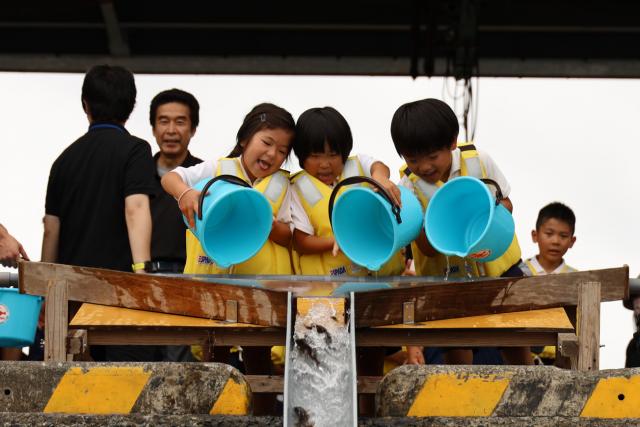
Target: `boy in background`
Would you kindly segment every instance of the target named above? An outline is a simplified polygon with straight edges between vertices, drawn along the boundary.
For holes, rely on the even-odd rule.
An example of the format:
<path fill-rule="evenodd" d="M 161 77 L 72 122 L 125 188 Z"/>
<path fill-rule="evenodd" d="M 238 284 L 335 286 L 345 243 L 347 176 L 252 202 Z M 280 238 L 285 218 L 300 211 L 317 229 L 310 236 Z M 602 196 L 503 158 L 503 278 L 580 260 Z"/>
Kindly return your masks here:
<path fill-rule="evenodd" d="M 576 240 L 575 233 L 575 216 L 573 211 L 567 206 L 559 202 L 554 202 L 547 205 L 540 210 L 536 223 L 536 229 L 531 231 L 533 242 L 537 244 L 539 249 L 539 254 L 528 259 L 520 264 L 520 268 L 526 276 L 532 276 L 573 272 L 577 270 L 567 265 L 563 258 L 568 249 L 572 248 Z"/>

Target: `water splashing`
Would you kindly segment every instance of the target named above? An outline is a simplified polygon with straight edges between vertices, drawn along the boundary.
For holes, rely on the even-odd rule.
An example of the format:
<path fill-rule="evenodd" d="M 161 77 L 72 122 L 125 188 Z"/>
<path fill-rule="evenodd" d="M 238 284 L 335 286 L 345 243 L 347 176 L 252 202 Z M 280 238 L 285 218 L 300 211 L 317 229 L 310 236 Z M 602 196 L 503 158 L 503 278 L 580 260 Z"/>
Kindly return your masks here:
<path fill-rule="evenodd" d="M 307 316 L 296 316 L 291 354 L 289 358 L 288 411 L 287 417 L 291 425 L 303 427 L 313 426 L 317 427 L 328 426 L 354 426 L 352 399 L 353 395 L 352 382 L 353 369 L 351 365 L 350 337 L 346 325 L 341 324 L 336 317 L 336 311 L 328 304 L 313 304 Z"/>

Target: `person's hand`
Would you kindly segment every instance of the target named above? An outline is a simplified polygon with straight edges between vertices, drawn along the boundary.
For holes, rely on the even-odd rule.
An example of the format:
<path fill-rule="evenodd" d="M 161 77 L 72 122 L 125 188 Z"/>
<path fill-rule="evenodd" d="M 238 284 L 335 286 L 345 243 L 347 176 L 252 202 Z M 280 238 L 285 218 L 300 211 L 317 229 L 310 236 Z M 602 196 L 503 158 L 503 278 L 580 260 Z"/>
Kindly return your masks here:
<path fill-rule="evenodd" d="M 195 228 L 195 216 L 198 215 L 198 203 L 201 192 L 195 189 L 192 189 L 184 193 L 179 201 L 179 207 L 182 213 L 187 219 L 188 224 L 191 228 Z"/>
<path fill-rule="evenodd" d="M 405 364 L 409 364 L 424 365 L 425 361 L 423 353 L 423 347 L 419 346 L 407 346 L 407 358 Z"/>
<path fill-rule="evenodd" d="M 30 260 L 22 245 L 12 236 L 8 232 L 0 233 L 0 262 L 3 266 L 16 268 L 20 258 L 27 260 Z"/>
<path fill-rule="evenodd" d="M 402 272 L 401 276 L 416 276 L 416 271 L 411 268 L 412 266 L 413 260 L 411 259 L 407 259 L 405 262 L 405 267 L 403 273 Z"/>
<path fill-rule="evenodd" d="M 391 198 L 392 201 L 396 206 L 401 207 L 401 194 L 400 190 L 396 184 L 395 184 L 386 177 L 381 175 L 382 176 L 373 177 L 387 192 Z M 377 191 L 377 188 L 374 188 L 374 191 Z"/>
<path fill-rule="evenodd" d="M 334 239 L 332 251 L 332 254 L 335 258 L 340 252 L 341 251 L 337 242 L 334 237 Z"/>

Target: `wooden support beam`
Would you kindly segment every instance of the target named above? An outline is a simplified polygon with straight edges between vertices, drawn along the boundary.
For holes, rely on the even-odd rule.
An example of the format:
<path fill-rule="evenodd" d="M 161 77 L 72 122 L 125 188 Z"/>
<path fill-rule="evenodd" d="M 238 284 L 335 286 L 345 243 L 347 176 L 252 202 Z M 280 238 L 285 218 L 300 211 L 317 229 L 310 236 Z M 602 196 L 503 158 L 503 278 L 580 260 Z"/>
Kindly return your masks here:
<path fill-rule="evenodd" d="M 553 275 L 516 278 L 498 278 L 470 282 L 406 283 L 398 288 L 358 293 L 355 298 L 355 319 L 357 328 L 403 323 L 403 304 L 412 300 L 415 304 L 415 322 L 498 313 L 502 313 L 578 305 L 578 288 L 581 282 L 599 282 L 601 286 L 601 301 L 609 301 L 625 299 L 628 295 L 628 266 L 617 268 Z"/>
<path fill-rule="evenodd" d="M 378 347 L 382 344 L 386 346 L 399 346 L 410 345 L 440 347 L 470 347 L 491 346 L 514 347 L 555 345 L 557 340 L 557 332 L 531 332 L 519 330 L 454 330 L 448 329 L 444 330 L 422 329 L 373 329 L 366 328 L 356 330 L 356 346 L 361 347 Z"/>
<path fill-rule="evenodd" d="M 287 293 L 257 287 L 237 286 L 155 275 L 135 274 L 110 270 L 48 263 L 21 262 L 19 266 L 20 272 L 20 291 L 27 294 L 38 295 L 46 295 L 49 280 L 63 280 L 67 282 L 69 300 L 166 313 L 221 320 L 227 320 L 227 300 L 237 301 L 237 322 L 268 326 L 278 326 L 282 327 L 286 326 Z"/>
<path fill-rule="evenodd" d="M 65 280 L 50 280 L 47 285 L 46 300 L 47 307 L 45 311 L 45 337 L 44 360 L 48 361 L 63 362 L 67 361 L 67 341 L 68 319 L 68 286 Z"/>
<path fill-rule="evenodd" d="M 230 329 L 178 328 L 139 328 L 124 327 L 120 328 L 104 328 L 88 329 L 88 345 L 208 345 L 211 341 L 214 347 L 219 346 L 266 346 L 285 345 L 285 332 L 283 328 Z"/>
<path fill-rule="evenodd" d="M 577 332 L 578 340 L 577 369 L 582 371 L 599 370 L 600 318 L 601 284 L 598 282 L 586 282 L 579 285 L 579 289 L 577 311 Z"/>

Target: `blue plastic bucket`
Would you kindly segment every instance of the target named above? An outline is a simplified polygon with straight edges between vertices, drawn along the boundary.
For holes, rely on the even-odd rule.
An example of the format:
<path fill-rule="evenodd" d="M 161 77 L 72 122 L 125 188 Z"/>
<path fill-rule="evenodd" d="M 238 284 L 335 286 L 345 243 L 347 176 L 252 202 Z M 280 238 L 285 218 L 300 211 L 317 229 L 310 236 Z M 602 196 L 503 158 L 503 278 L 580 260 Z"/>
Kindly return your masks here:
<path fill-rule="evenodd" d="M 500 257 L 508 248 L 513 240 L 515 227 L 511 213 L 498 201 L 502 199 L 501 191 L 495 182 L 491 180 L 483 180 L 497 187 L 497 200 L 492 194 L 485 183 L 477 178 L 465 176 L 453 179 L 437 190 L 428 205 L 425 217 L 425 231 L 431 245 L 442 254 L 469 258 L 484 262 L 492 261 Z"/>
<path fill-rule="evenodd" d="M 365 177 L 353 177 L 342 181 L 334 188 L 329 208 L 335 238 L 341 250 L 351 261 L 373 271 L 379 270 L 391 257 L 417 237 L 423 224 L 422 210 L 418 199 L 407 189 L 400 187 L 402 206 L 401 210 L 393 206 L 388 195 L 382 187 L 375 181 Z M 336 198 L 339 186 L 365 182 L 378 187 L 378 192 L 362 186 L 352 187 Z M 335 198 L 335 205 L 331 203 Z"/>
<path fill-rule="evenodd" d="M 273 218 L 272 208 L 264 195 L 239 178 L 229 175 L 222 175 L 210 180 L 204 180 L 196 184 L 194 188 L 202 192 L 199 203 L 199 213 L 196 217 L 194 229 L 190 229 L 198 239 L 205 253 L 219 266 L 225 268 L 245 261 L 257 254 L 267 240 L 272 228 Z"/>
<path fill-rule="evenodd" d="M 23 347 L 33 344 L 43 297 L 20 294 L 16 288 L 0 288 L 0 347 Z"/>

